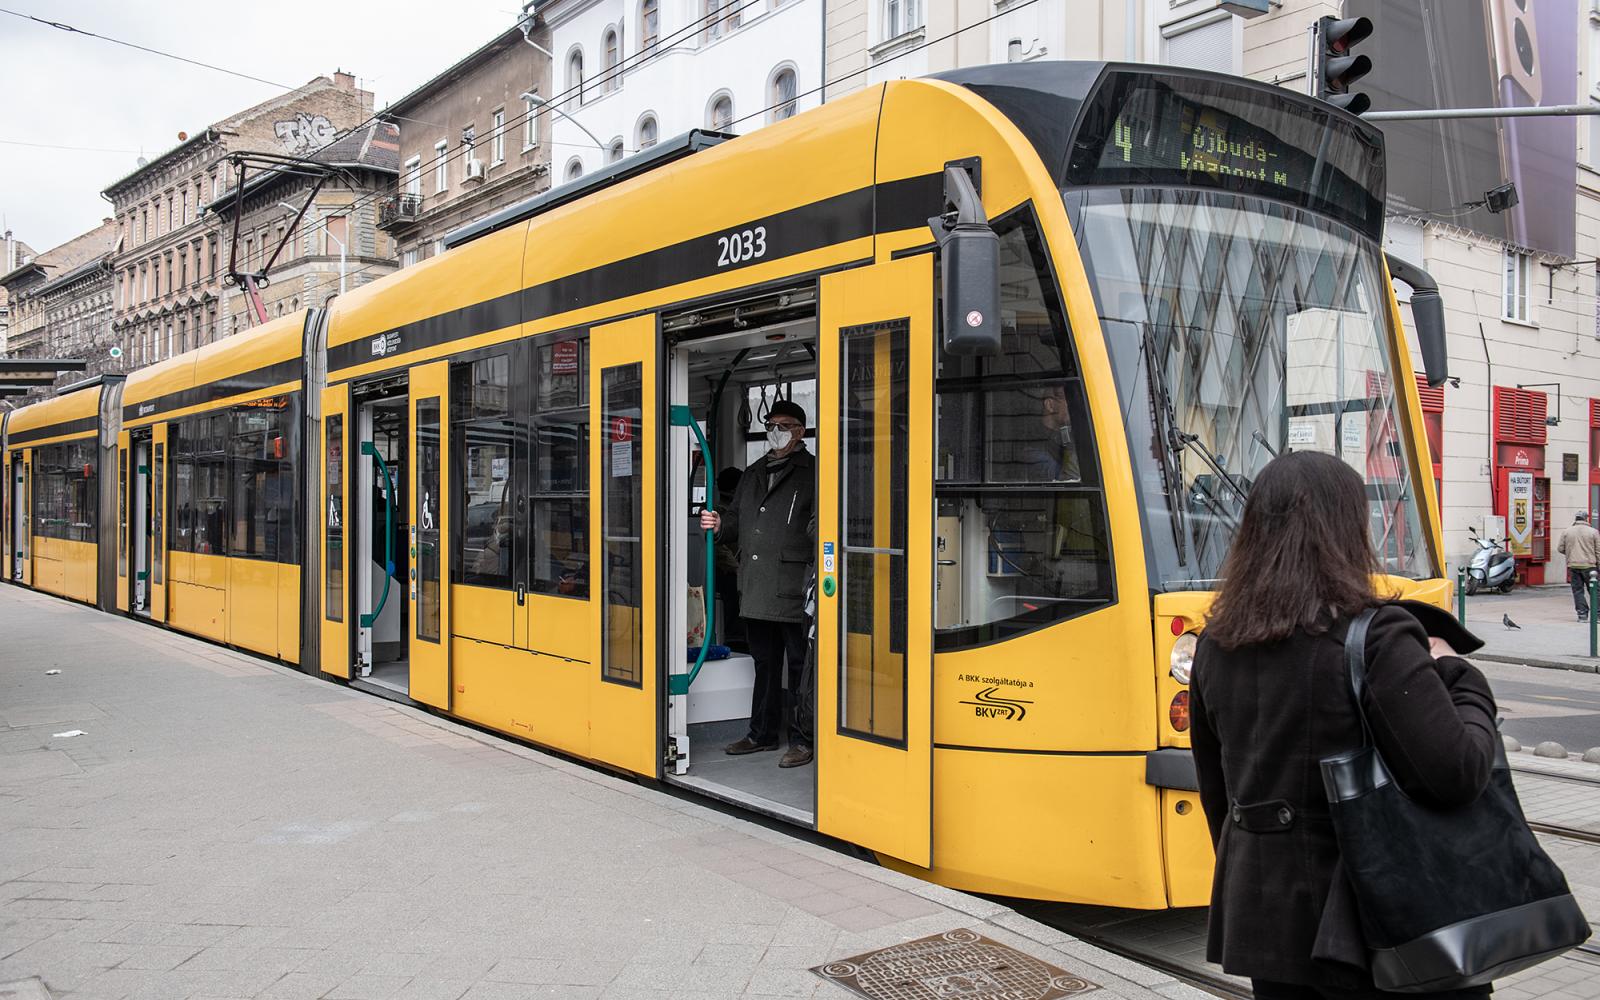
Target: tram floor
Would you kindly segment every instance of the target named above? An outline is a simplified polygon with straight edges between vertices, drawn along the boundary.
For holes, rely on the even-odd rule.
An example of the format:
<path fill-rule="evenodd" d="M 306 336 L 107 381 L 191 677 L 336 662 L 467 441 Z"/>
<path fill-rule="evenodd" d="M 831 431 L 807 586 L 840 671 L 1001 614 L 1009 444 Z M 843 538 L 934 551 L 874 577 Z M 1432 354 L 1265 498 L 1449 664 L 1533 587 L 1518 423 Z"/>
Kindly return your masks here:
<path fill-rule="evenodd" d="M 409 660 L 395 660 L 374 665 L 370 674 L 362 679 L 405 695 L 409 695 Z"/>
<path fill-rule="evenodd" d="M 785 745 L 778 750 L 731 757 L 723 753 L 723 747 L 747 734 L 748 720 L 739 719 L 693 724 L 688 727 L 693 758 L 688 775 L 701 782 L 722 787 L 738 795 L 754 796 L 784 805 L 806 814 L 815 814 L 815 767 L 811 765 L 789 768 L 777 767 Z"/>

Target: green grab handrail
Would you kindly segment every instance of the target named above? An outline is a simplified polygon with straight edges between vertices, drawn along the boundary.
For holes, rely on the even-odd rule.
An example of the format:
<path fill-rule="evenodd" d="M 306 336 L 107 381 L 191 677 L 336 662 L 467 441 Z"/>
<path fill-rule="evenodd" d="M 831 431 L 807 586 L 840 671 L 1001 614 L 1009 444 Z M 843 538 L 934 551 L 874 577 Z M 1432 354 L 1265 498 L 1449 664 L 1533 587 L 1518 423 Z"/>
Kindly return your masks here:
<path fill-rule="evenodd" d="M 386 603 L 394 570 L 393 547 L 394 496 L 395 490 L 394 479 L 373 441 L 363 441 L 360 449 L 361 455 L 369 455 L 374 458 L 388 486 L 385 496 L 385 574 L 383 588 L 376 606 L 370 614 L 361 614 L 359 619 L 360 627 L 371 628 L 375 623 Z"/>
<path fill-rule="evenodd" d="M 715 532 L 707 531 L 705 535 L 706 563 L 706 581 L 704 597 L 705 615 L 705 631 L 695 663 L 687 674 L 673 673 L 669 675 L 669 693 L 674 696 L 686 694 L 704 665 L 714 631 L 714 589 L 715 569 L 714 558 Z M 691 428 L 701 450 L 706 473 L 706 500 L 702 508 L 707 512 L 715 512 L 712 450 L 708 441 L 688 406 L 674 405 L 670 407 L 670 425 Z"/>

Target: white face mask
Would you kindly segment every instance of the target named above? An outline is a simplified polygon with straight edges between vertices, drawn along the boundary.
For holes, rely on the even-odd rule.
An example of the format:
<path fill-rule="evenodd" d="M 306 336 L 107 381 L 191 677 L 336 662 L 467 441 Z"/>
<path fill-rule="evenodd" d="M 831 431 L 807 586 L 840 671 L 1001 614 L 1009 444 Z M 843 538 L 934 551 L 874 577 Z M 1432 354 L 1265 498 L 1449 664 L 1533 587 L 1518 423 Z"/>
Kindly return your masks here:
<path fill-rule="evenodd" d="M 781 451 L 789 445 L 793 438 L 793 432 L 787 429 L 779 428 L 772 428 L 767 431 L 766 435 L 769 446 L 773 451 Z"/>

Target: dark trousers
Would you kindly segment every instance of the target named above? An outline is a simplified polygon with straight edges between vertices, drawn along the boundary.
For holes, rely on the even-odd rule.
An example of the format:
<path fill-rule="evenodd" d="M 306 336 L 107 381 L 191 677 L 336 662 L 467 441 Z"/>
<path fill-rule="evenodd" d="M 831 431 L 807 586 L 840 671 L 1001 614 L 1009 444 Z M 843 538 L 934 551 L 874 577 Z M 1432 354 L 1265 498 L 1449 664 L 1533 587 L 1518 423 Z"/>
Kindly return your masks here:
<path fill-rule="evenodd" d="M 1298 984 L 1281 983 L 1262 979 L 1251 979 L 1255 1000 L 1378 1000 L 1382 998 L 1429 998 L 1433 1000 L 1484 1000 L 1492 991 L 1487 985 L 1468 989 L 1426 993 L 1399 993 L 1377 990 L 1355 991 Z"/>
<path fill-rule="evenodd" d="M 785 714 L 783 710 L 785 665 L 787 661 L 788 688 L 792 703 L 790 734 L 792 743 L 811 745 L 814 690 L 814 675 L 808 655 L 808 623 L 769 621 L 745 618 L 744 622 L 746 635 L 755 666 L 749 737 L 758 744 L 778 743 L 783 734 Z"/>
<path fill-rule="evenodd" d="M 1569 583 L 1572 591 L 1575 608 L 1580 618 L 1587 618 L 1590 612 L 1590 608 L 1587 593 L 1589 574 L 1593 568 L 1568 568 Z"/>

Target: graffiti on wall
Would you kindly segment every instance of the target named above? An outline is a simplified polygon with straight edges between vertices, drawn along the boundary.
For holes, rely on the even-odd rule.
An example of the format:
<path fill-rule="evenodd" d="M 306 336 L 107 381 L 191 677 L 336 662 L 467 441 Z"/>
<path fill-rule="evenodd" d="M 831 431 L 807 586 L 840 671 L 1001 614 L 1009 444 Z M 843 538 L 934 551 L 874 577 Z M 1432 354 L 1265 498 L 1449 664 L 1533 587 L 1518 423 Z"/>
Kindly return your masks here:
<path fill-rule="evenodd" d="M 275 122 L 275 133 L 287 152 L 298 155 L 312 152 L 332 141 L 336 134 L 336 128 L 327 116 L 299 113 L 292 119 Z"/>

